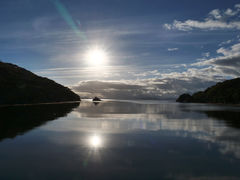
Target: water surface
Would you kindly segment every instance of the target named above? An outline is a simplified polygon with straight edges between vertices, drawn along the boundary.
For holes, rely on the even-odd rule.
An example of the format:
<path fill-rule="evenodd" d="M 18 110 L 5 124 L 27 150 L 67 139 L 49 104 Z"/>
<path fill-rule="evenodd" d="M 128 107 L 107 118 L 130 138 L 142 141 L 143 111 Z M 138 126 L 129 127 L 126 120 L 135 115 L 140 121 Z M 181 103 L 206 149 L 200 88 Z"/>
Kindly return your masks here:
<path fill-rule="evenodd" d="M 154 101 L 121 101 L 107 100 L 96 104 L 86 100 L 79 103 L 7 107 L 0 107 L 1 116 L 0 125 L 0 179 L 119 179 L 194 179 L 198 180 L 207 179 L 240 179 L 240 107 L 232 106 L 197 104 L 180 104 L 172 102 Z"/>

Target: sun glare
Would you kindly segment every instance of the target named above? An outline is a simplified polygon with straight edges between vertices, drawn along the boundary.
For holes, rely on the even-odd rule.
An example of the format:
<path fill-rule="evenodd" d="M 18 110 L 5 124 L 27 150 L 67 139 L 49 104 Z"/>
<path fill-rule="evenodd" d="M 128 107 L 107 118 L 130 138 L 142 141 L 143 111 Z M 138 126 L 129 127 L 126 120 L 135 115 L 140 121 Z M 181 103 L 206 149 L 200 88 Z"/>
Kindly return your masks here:
<path fill-rule="evenodd" d="M 89 138 L 89 143 L 91 147 L 96 148 L 100 147 L 102 144 L 102 140 L 100 136 L 96 135 L 93 136 Z"/>
<path fill-rule="evenodd" d="M 92 49 L 87 52 L 86 57 L 87 62 L 92 66 L 102 66 L 106 63 L 107 59 L 107 55 L 105 51 L 101 49 L 97 48 L 96 49 Z"/>

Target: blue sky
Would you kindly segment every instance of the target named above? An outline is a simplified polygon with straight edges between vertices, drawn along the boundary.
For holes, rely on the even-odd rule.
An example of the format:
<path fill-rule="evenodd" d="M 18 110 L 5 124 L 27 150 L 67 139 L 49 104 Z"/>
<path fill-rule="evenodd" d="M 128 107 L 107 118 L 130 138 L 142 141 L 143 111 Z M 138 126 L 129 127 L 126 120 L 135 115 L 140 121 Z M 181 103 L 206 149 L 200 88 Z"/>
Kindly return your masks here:
<path fill-rule="evenodd" d="M 236 0 L 212 0 L 208 1 L 172 0 L 76 0 L 1 0 L 0 5 L 0 59 L 5 62 L 13 63 L 26 68 L 40 75 L 45 76 L 65 85 L 73 87 L 81 93 L 86 92 L 81 96 L 87 96 L 101 91 L 100 96 L 106 97 L 107 92 L 114 90 L 113 97 L 120 93 L 119 85 L 124 86 L 127 92 L 131 92 L 135 97 L 140 96 L 166 98 L 175 96 L 183 92 L 191 92 L 203 89 L 215 82 L 240 76 L 240 40 L 240 2 Z M 89 65 L 84 55 L 96 47 L 102 49 L 107 55 L 108 61 L 99 67 Z M 87 89 L 102 87 L 99 82 L 109 89 L 88 92 Z"/>

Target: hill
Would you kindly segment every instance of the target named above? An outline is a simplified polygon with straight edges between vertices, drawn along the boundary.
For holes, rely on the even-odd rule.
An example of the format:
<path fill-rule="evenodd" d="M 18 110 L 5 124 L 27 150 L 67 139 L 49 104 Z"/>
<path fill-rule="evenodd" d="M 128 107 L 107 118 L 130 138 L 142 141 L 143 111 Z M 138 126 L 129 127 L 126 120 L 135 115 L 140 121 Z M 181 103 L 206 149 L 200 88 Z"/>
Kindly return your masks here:
<path fill-rule="evenodd" d="M 215 103 L 234 104 L 240 104 L 240 78 L 235 78 L 237 79 L 228 80 L 218 83 L 215 85 L 208 88 L 204 91 L 197 92 L 192 95 L 192 96 L 188 94 L 183 94 L 175 101 L 180 102 L 207 103 Z"/>
<path fill-rule="evenodd" d="M 44 103 L 54 102 L 73 101 L 79 101 L 80 97 L 68 88 L 61 85 L 47 78 L 42 77 L 38 76 L 27 70 L 16 65 L 8 63 L 0 62 L 0 105 L 11 104 L 21 104 Z"/>

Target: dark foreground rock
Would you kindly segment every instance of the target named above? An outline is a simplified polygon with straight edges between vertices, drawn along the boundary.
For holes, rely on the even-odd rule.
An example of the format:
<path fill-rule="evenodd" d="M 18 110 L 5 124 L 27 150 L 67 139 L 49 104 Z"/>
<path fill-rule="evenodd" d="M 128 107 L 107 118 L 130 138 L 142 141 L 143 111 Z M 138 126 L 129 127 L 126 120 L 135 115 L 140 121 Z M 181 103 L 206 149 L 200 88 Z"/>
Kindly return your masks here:
<path fill-rule="evenodd" d="M 240 104 L 240 78 L 235 78 L 237 79 L 228 80 L 218 83 L 215 85 L 208 88 L 204 91 L 201 91 L 193 94 L 192 96 L 188 94 L 183 94 L 175 101 L 179 102 L 183 102 L 192 103 L 190 102 L 197 103 L 215 103 L 234 104 Z"/>
<path fill-rule="evenodd" d="M 0 105 L 22 104 L 43 103 L 55 102 L 74 101 L 79 101 L 80 97 L 68 88 L 61 85 L 57 83 L 52 80 L 42 77 L 36 75 L 31 72 L 24 69 L 13 64 L 0 62 Z"/>

